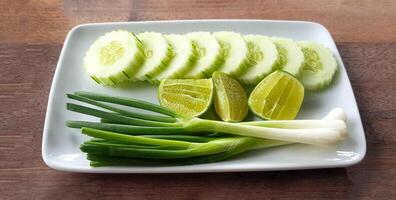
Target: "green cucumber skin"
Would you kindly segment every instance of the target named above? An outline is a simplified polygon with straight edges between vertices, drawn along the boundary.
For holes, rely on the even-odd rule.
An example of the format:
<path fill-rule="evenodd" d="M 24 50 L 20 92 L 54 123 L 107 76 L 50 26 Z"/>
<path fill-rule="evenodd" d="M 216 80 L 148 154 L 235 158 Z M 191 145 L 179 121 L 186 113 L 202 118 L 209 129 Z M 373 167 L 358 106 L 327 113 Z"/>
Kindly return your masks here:
<path fill-rule="evenodd" d="M 137 54 L 133 60 L 135 61 L 131 63 L 129 67 L 118 73 L 117 74 L 106 77 L 101 77 L 91 76 L 92 79 L 96 82 L 98 82 L 104 85 L 110 86 L 114 86 L 118 85 L 127 81 L 135 81 L 137 80 L 133 79 L 133 75 L 136 71 L 135 66 L 140 66 L 144 59 L 142 54 L 140 52 L 138 56 Z"/>
<path fill-rule="evenodd" d="M 189 58 L 188 57 L 188 62 L 182 69 L 175 73 L 170 77 L 168 77 L 172 79 L 179 78 L 183 78 L 183 77 L 194 64 L 197 60 L 198 58 L 195 54 L 191 54 Z"/>
<path fill-rule="evenodd" d="M 185 70 L 184 73 L 180 73 L 179 77 L 185 78 L 196 79 L 210 78 L 215 71 L 218 70 L 224 61 L 224 60 L 220 54 L 218 54 L 215 59 L 215 60 L 212 64 L 201 71 L 194 75 L 187 75 L 189 69 Z M 189 66 L 192 68 L 199 67 L 197 66 L 198 62 L 197 62 L 199 58 L 198 58 Z"/>
<path fill-rule="evenodd" d="M 294 41 L 288 38 L 276 37 L 271 37 L 272 40 L 276 46 L 277 50 L 278 50 L 279 54 L 278 62 L 276 68 L 280 70 L 286 71 L 294 76 L 300 76 L 298 75 L 302 72 L 302 68 L 304 61 L 304 56 L 298 44 Z M 284 52 L 285 50 L 286 55 L 286 62 L 282 63 L 282 58 L 281 60 L 282 52 L 282 48 Z M 289 56 L 290 51 L 289 53 L 286 49 L 293 49 L 293 53 L 292 51 L 293 56 Z M 295 58 L 291 61 L 290 62 L 290 57 L 294 57 Z M 290 66 L 290 63 L 292 63 L 295 65 Z"/>
<path fill-rule="evenodd" d="M 152 81 L 156 75 L 163 71 L 167 66 L 170 61 L 172 60 L 173 56 L 173 52 L 172 48 L 168 45 L 168 47 L 166 55 L 164 59 L 162 60 L 160 65 L 158 66 L 153 70 L 147 73 L 145 76 L 146 81 L 149 81 L 147 82 L 152 83 Z"/>
<path fill-rule="evenodd" d="M 144 62 L 141 65 L 140 69 L 134 74 L 133 80 L 140 81 L 148 81 L 154 76 L 158 73 L 162 71 L 166 67 L 168 63 L 172 58 L 173 53 L 171 48 L 168 43 L 164 43 L 166 42 L 161 33 L 153 32 L 143 32 L 136 36 L 137 40 L 140 41 L 144 58 Z M 153 51 L 155 48 L 153 40 L 156 41 L 161 42 L 160 47 L 161 49 L 156 52 L 161 54 L 155 55 L 158 57 L 151 57 L 149 60 L 144 54 L 146 53 L 147 49 Z M 149 66 L 146 66 L 148 61 L 155 63 L 150 63 Z M 142 69 L 145 67 L 150 67 L 150 69 Z"/>
<path fill-rule="evenodd" d="M 329 86 L 334 78 L 334 77 L 338 70 L 338 65 L 331 50 L 319 43 L 314 42 L 310 41 L 299 41 L 298 44 L 302 50 L 307 49 L 313 50 L 320 59 L 322 68 L 319 72 L 313 73 L 304 70 L 304 66 L 302 68 L 302 72 L 299 74 L 298 78 L 303 85 L 306 90 L 311 91 L 318 91 L 323 90 Z M 303 65 L 308 64 L 306 59 L 309 59 L 305 53 L 305 60 Z"/>
<path fill-rule="evenodd" d="M 211 65 L 212 66 L 203 71 L 202 72 L 199 77 L 200 78 L 210 78 L 212 76 L 213 72 L 214 72 L 219 69 L 220 66 L 224 63 L 224 59 L 222 58 L 220 54 L 219 53 L 215 59 L 215 62 Z"/>
<path fill-rule="evenodd" d="M 302 67 L 299 67 L 299 68 L 296 73 L 292 73 L 289 71 L 287 71 L 282 68 L 284 68 L 283 64 L 284 65 L 281 61 L 280 55 L 281 57 L 280 53 L 279 53 L 277 62 L 276 63 L 274 67 L 274 70 L 281 70 L 289 73 L 293 75 L 293 76 L 297 76 L 301 73 L 302 69 Z M 278 51 L 278 52 L 282 51 L 280 49 L 281 47 L 275 43 L 276 47 Z"/>
<path fill-rule="evenodd" d="M 172 79 L 185 78 L 184 76 L 191 67 L 193 67 L 194 64 L 196 59 L 197 59 L 195 56 L 191 55 L 188 62 L 182 69 L 177 72 L 176 72 L 169 77 L 166 78 L 168 79 Z M 151 84 L 155 85 L 159 85 L 161 82 L 161 80 L 155 78 L 157 77 L 154 76 L 146 79 Z"/>
<path fill-rule="evenodd" d="M 261 54 L 262 53 L 265 60 L 260 60 L 258 63 L 257 60 L 252 58 L 249 62 L 251 69 L 256 71 L 254 77 L 249 77 L 250 70 L 245 71 L 241 75 L 237 77 L 241 83 L 248 85 L 256 85 L 267 76 L 277 69 L 277 65 L 279 58 L 279 54 L 275 44 L 273 42 L 269 37 L 261 35 L 245 35 L 244 38 L 247 43 L 255 43 L 254 47 L 251 49 L 249 49 L 249 57 L 253 55 L 253 53 L 257 53 L 253 49 L 259 49 Z M 261 42 L 260 45 L 258 45 L 258 42 Z M 257 69 L 260 65 L 261 67 Z M 263 67 L 264 64 L 264 69 Z"/>
<path fill-rule="evenodd" d="M 230 73 L 229 75 L 233 77 L 237 77 L 244 73 L 244 72 L 252 66 L 250 63 L 250 61 L 246 58 L 245 58 L 237 69 Z"/>
<path fill-rule="evenodd" d="M 108 86 L 115 86 L 119 84 L 123 83 L 127 81 L 134 81 L 133 76 L 140 67 L 144 61 L 144 56 L 142 52 L 142 46 L 139 40 L 137 40 L 134 36 L 135 44 L 137 45 L 138 49 L 134 57 L 128 66 L 126 67 L 121 71 L 113 75 L 107 76 L 108 77 L 103 77 L 92 74 L 91 73 L 90 78 L 96 82 L 96 83 Z"/>
<path fill-rule="evenodd" d="M 192 43 L 185 35 L 179 35 L 171 34 L 164 36 L 168 43 L 172 49 L 172 53 L 171 58 L 166 67 L 160 72 L 151 77 L 148 80 L 150 83 L 158 85 L 162 79 L 170 79 L 183 78 L 186 73 L 193 67 L 193 65 L 197 59 L 197 55 L 193 51 Z M 188 52 L 186 57 L 182 56 L 181 59 L 181 63 L 177 55 L 183 55 L 183 53 L 179 52 L 181 47 L 183 50 Z M 165 72 L 169 68 L 174 68 L 169 72 Z M 178 44 L 179 40 L 182 41 L 182 45 Z M 184 49 L 188 47 L 191 49 Z M 172 62 L 176 62 L 176 66 L 174 63 Z"/>
<path fill-rule="evenodd" d="M 247 44 L 243 37 L 238 33 L 226 31 L 221 31 L 219 32 L 214 32 L 213 34 L 216 39 L 219 43 L 221 48 L 221 53 L 222 61 L 223 61 L 218 68 L 218 70 L 223 72 L 231 76 L 236 77 L 244 73 L 251 65 L 248 58 L 249 52 L 247 46 Z M 240 50 L 231 45 L 237 45 L 234 43 L 230 42 L 230 37 L 234 37 L 234 38 L 238 45 L 238 42 L 242 42 L 242 46 L 237 46 L 244 49 L 245 53 L 235 66 L 230 69 L 226 69 L 228 64 L 230 64 L 228 59 L 234 60 L 233 59 L 232 55 L 225 55 L 227 51 L 233 50 L 235 54 L 235 49 L 236 49 Z M 242 55 L 239 53 L 243 53 L 243 49 L 242 52 L 238 52 L 238 53 L 239 54 L 233 55 L 238 57 Z M 225 47 L 225 46 L 225 45 L 229 47 Z"/>
<path fill-rule="evenodd" d="M 135 34 L 131 32 L 135 41 L 134 41 L 138 49 L 131 59 L 130 63 L 125 66 L 121 71 L 117 71 L 107 76 L 93 73 L 89 74 L 91 79 L 98 84 L 109 86 L 117 86 L 125 82 L 141 81 L 140 79 L 136 79 L 134 76 L 140 69 L 143 65 L 145 61 L 145 57 L 143 51 L 143 44 Z M 219 70 L 221 71 L 222 66 L 227 58 L 221 53 L 217 54 L 208 67 L 202 67 L 202 71 L 200 71 L 193 76 L 189 76 L 187 75 L 190 69 L 197 67 L 197 62 L 199 58 L 196 52 L 191 54 L 184 67 L 181 67 L 179 71 L 172 72 L 172 75 L 165 77 L 170 79 L 181 78 L 191 78 L 195 79 L 206 78 L 210 78 L 215 71 Z M 303 71 L 304 60 L 302 66 L 290 73 L 298 78 L 303 83 L 305 88 L 309 91 L 315 91 L 322 90 L 331 84 L 333 78 L 338 71 L 337 66 L 329 71 L 329 75 L 319 75 L 314 78 L 309 79 L 313 83 L 308 83 L 303 77 L 308 75 L 303 75 Z M 158 85 L 161 82 L 155 77 L 168 67 L 168 64 L 173 60 L 174 54 L 172 47 L 168 44 L 168 50 L 166 51 L 166 55 L 161 62 L 159 66 L 145 74 L 143 79 L 149 83 Z M 252 65 L 252 64 L 247 57 L 241 61 L 240 66 L 228 74 L 237 79 L 246 85 L 252 85 L 260 81 L 246 81 L 240 79 L 241 75 L 245 73 Z M 272 71 L 279 69 L 284 70 L 280 62 L 276 62 L 276 64 L 272 67 Z M 304 41 L 297 42 L 299 48 L 305 48 L 300 45 L 304 45 Z M 314 42 L 305 41 L 305 43 L 320 45 L 324 48 L 322 45 Z M 334 55 L 331 53 L 332 57 L 330 59 L 334 59 Z M 336 62 L 331 60 L 330 64 Z M 277 48 L 278 50 L 278 45 L 274 42 Z M 260 78 L 260 79 L 265 78 L 266 75 Z M 222 48 L 220 43 L 220 52 Z M 327 47 L 326 50 L 331 52 Z M 276 39 L 276 37 L 271 39 Z M 278 56 L 278 61 L 280 60 Z"/>
<path fill-rule="evenodd" d="M 182 78 L 200 79 L 203 78 L 210 78 L 213 72 L 217 70 L 221 66 L 224 61 L 224 60 L 221 54 L 221 49 L 220 45 L 214 37 L 208 32 L 193 32 L 189 34 L 193 35 L 189 37 L 187 33 L 187 37 L 192 41 L 194 47 L 194 44 L 199 47 L 198 43 L 196 42 L 200 40 L 193 34 L 205 34 L 203 35 L 208 34 L 213 42 L 215 42 L 217 47 L 218 47 L 218 51 L 214 57 L 209 64 L 207 63 L 206 62 L 206 66 L 199 66 L 201 63 L 200 62 L 201 56 L 200 58 L 199 53 L 196 48 L 193 48 L 193 52 L 196 58 L 190 68 L 186 70 L 186 72 L 180 76 L 184 76 Z M 197 69 L 197 68 L 201 69 L 193 74 L 190 74 L 191 70 L 196 71 L 193 69 Z"/>

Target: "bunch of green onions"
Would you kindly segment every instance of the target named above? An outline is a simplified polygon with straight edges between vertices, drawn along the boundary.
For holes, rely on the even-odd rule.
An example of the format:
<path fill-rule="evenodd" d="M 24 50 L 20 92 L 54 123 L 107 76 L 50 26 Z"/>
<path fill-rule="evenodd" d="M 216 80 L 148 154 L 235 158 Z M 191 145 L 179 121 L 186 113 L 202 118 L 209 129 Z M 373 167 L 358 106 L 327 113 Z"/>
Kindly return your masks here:
<path fill-rule="evenodd" d="M 176 165 L 205 163 L 219 161 L 253 149 L 273 147 L 293 143 L 301 143 L 325 146 L 335 145 L 346 136 L 345 113 L 340 109 L 333 109 L 323 120 L 280 120 L 233 123 L 182 116 L 168 109 L 158 105 L 136 99 L 119 97 L 87 92 L 76 92 L 66 96 L 71 99 L 98 107 L 103 109 L 98 109 L 72 103 L 67 103 L 68 110 L 100 118 L 101 122 L 73 121 L 67 121 L 66 126 L 73 128 L 82 128 L 82 133 L 94 138 L 81 144 L 81 150 L 87 153 L 87 157 L 91 162 L 91 166 L 150 165 Z M 120 106 L 126 106 L 153 112 L 153 115 L 124 109 Z"/>

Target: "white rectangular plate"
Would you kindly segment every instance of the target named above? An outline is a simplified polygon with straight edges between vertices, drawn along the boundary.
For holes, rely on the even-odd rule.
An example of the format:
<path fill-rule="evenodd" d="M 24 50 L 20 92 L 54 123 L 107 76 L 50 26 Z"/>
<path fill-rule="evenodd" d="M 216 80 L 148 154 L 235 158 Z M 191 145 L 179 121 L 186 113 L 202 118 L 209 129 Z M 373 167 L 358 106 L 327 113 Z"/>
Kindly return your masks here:
<path fill-rule="evenodd" d="M 56 70 L 50 93 L 43 136 L 42 155 L 45 162 L 51 168 L 64 171 L 100 173 L 174 173 L 199 172 L 259 171 L 343 167 L 355 164 L 362 160 L 366 151 L 366 143 L 363 128 L 353 92 L 345 68 L 333 39 L 325 27 L 317 23 L 297 21 L 247 20 L 194 20 L 190 21 L 161 21 L 90 24 L 77 26 L 70 31 L 65 41 Z M 348 137 L 336 147 L 332 148 L 317 147 L 308 145 L 291 145 L 269 149 L 252 151 L 228 160 L 214 163 L 182 166 L 156 167 L 106 167 L 94 168 L 90 167 L 85 154 L 80 151 L 79 145 L 88 138 L 80 134 L 79 130 L 67 128 L 65 124 L 65 120 L 78 119 L 91 120 L 92 118 L 67 111 L 65 105 L 67 100 L 64 94 L 83 90 L 125 96 L 141 99 L 157 103 L 156 87 L 146 84 L 138 83 L 134 88 L 124 89 L 103 87 L 93 82 L 84 71 L 82 66 L 85 53 L 93 42 L 100 36 L 107 32 L 119 29 L 123 29 L 134 32 L 153 31 L 164 33 L 173 33 L 182 34 L 194 31 L 234 31 L 243 34 L 262 34 L 272 36 L 287 37 L 296 40 L 312 40 L 323 44 L 332 50 L 339 65 L 339 70 L 331 86 L 324 91 L 306 95 L 303 106 L 298 118 L 303 119 L 319 119 L 326 115 L 332 108 L 339 107 L 343 108 L 347 113 Z"/>

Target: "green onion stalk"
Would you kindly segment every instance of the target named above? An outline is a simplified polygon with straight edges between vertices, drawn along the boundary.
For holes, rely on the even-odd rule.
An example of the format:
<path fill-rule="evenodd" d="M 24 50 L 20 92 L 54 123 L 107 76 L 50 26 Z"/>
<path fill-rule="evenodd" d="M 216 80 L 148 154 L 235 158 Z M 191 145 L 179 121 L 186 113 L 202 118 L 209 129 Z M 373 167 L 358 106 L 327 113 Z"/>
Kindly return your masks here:
<path fill-rule="evenodd" d="M 340 109 L 333 109 L 323 120 L 282 120 L 260 121 L 233 123 L 182 116 L 164 107 L 136 99 L 111 96 L 87 92 L 76 92 L 66 96 L 71 99 L 101 108 L 99 109 L 67 102 L 68 110 L 100 118 L 101 122 L 73 121 L 67 121 L 66 126 L 73 128 L 81 128 L 83 134 L 96 138 L 81 145 L 81 150 L 87 153 L 92 166 L 129 165 L 165 165 L 193 164 L 220 161 L 250 150 L 261 148 L 266 148 L 293 143 L 300 143 L 325 146 L 335 145 L 346 136 L 345 113 Z M 140 113 L 120 108 L 120 105 L 149 111 L 154 114 Z"/>

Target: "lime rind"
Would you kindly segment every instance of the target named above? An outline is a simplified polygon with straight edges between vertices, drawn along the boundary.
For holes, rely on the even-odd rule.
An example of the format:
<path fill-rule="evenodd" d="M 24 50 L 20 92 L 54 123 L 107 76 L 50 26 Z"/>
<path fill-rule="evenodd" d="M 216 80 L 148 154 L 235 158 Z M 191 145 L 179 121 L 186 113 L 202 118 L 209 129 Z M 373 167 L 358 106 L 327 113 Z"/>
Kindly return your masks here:
<path fill-rule="evenodd" d="M 166 107 L 183 116 L 188 117 L 197 117 L 201 115 L 206 112 L 209 108 L 212 102 L 213 98 L 213 83 L 211 79 L 163 79 L 160 83 L 159 87 L 158 92 L 159 101 L 161 105 Z"/>
<path fill-rule="evenodd" d="M 247 96 L 244 88 L 240 85 L 238 81 L 232 78 L 226 74 L 218 71 L 214 72 L 212 78 L 214 86 L 214 107 L 218 115 L 223 121 L 230 122 L 238 122 L 243 120 L 246 116 L 248 112 Z"/>
<path fill-rule="evenodd" d="M 256 115 L 264 119 L 273 120 L 290 120 L 294 119 L 297 115 L 301 107 L 303 101 L 304 95 L 304 88 L 302 84 L 293 76 L 288 73 L 280 71 L 275 71 L 260 82 L 254 89 L 250 95 L 248 100 L 248 104 L 252 112 Z"/>

